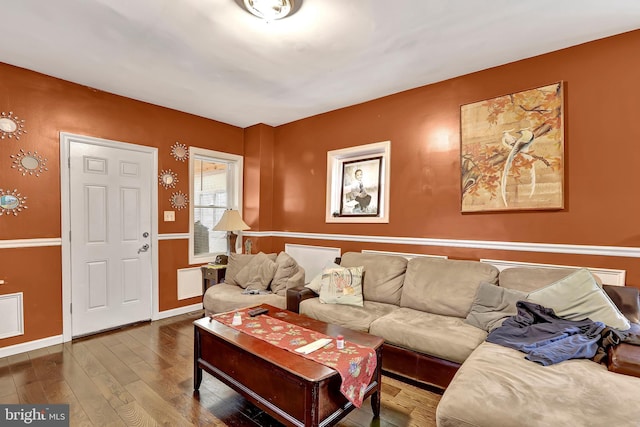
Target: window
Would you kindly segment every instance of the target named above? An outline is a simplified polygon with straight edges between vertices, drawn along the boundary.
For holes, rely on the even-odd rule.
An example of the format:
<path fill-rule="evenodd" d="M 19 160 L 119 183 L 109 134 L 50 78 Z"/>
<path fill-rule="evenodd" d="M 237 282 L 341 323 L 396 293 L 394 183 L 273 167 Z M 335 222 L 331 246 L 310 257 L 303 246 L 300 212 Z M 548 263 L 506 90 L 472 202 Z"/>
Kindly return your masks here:
<path fill-rule="evenodd" d="M 190 147 L 190 198 L 191 202 L 189 244 L 190 251 L 189 260 L 190 265 L 212 261 L 216 255 L 227 253 L 227 245 L 226 232 L 211 230 L 218 222 L 226 209 L 237 209 L 242 212 L 242 190 L 243 160 L 241 156 L 193 147 Z"/>

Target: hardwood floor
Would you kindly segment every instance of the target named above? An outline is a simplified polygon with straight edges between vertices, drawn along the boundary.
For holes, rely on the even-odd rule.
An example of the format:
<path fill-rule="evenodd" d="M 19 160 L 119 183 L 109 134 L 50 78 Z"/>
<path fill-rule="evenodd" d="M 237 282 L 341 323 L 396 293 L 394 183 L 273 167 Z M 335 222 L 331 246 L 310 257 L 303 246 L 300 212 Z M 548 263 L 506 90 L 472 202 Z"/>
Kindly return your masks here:
<path fill-rule="evenodd" d="M 70 403 L 70 426 L 187 426 L 194 425 L 248 427 L 281 425 L 226 386 L 205 372 L 199 395 L 193 393 L 193 321 L 202 316 L 201 312 L 192 313 L 112 331 L 67 343 L 0 359 L 0 402 L 33 404 L 50 403 Z M 383 380 L 381 414 L 380 419 L 373 419 L 369 401 L 340 422 L 338 426 L 409 426 L 424 427 L 435 426 L 435 408 L 440 399 L 439 395 L 385 376 Z"/>

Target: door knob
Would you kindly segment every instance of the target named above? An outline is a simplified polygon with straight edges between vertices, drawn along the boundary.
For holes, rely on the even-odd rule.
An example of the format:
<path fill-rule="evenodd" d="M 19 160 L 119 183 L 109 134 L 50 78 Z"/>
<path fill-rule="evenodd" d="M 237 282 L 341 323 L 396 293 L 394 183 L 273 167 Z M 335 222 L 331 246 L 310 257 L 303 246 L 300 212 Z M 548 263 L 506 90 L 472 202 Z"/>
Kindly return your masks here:
<path fill-rule="evenodd" d="M 149 247 L 149 245 L 148 244 L 144 244 L 138 251 L 138 253 L 144 252 L 148 251 Z"/>

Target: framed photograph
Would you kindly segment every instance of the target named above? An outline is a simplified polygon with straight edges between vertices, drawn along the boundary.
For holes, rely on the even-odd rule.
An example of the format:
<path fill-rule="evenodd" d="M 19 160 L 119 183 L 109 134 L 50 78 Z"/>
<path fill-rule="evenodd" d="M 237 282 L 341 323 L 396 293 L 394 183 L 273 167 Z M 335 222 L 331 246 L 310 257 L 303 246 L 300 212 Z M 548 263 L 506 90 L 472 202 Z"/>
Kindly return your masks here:
<path fill-rule="evenodd" d="M 340 216 L 378 216 L 380 203 L 381 170 L 382 156 L 379 157 L 343 162 L 341 191 Z"/>
<path fill-rule="evenodd" d="M 563 121 L 564 115 L 563 82 L 545 86 L 461 106 L 461 212 L 505 211 L 512 210 L 545 210 L 562 209 L 564 205 L 564 126 Z"/>
<path fill-rule="evenodd" d="M 327 152 L 327 182 L 325 220 L 328 223 L 367 223 L 374 224 L 389 223 L 390 207 L 390 168 L 391 140 L 372 143 L 333 150 Z"/>

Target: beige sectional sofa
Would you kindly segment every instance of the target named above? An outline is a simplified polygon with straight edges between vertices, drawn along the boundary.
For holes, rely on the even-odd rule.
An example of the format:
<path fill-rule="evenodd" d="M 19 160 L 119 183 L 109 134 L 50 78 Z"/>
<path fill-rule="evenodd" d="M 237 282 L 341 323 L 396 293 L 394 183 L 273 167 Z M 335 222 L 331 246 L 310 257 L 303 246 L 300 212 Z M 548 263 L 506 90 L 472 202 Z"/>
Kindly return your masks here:
<path fill-rule="evenodd" d="M 317 294 L 321 280 L 317 278 L 305 287 L 292 288 L 287 291 L 287 308 L 317 319 L 368 332 L 384 338 L 383 371 L 445 389 L 437 411 L 437 422 L 440 427 L 465 426 L 598 426 L 607 425 L 640 426 L 640 378 L 609 372 L 606 366 L 589 360 L 575 359 L 545 367 L 525 359 L 523 352 L 487 342 L 488 331 L 473 325 L 471 317 L 477 310 L 479 288 L 497 284 L 515 295 L 524 295 L 553 283 L 575 272 L 571 269 L 512 268 L 499 272 L 495 267 L 480 262 L 419 257 L 408 260 L 403 257 L 349 252 L 343 255 L 340 267 L 364 266 L 362 289 L 363 305 L 323 304 Z M 497 313 L 507 317 L 509 310 Z"/>

